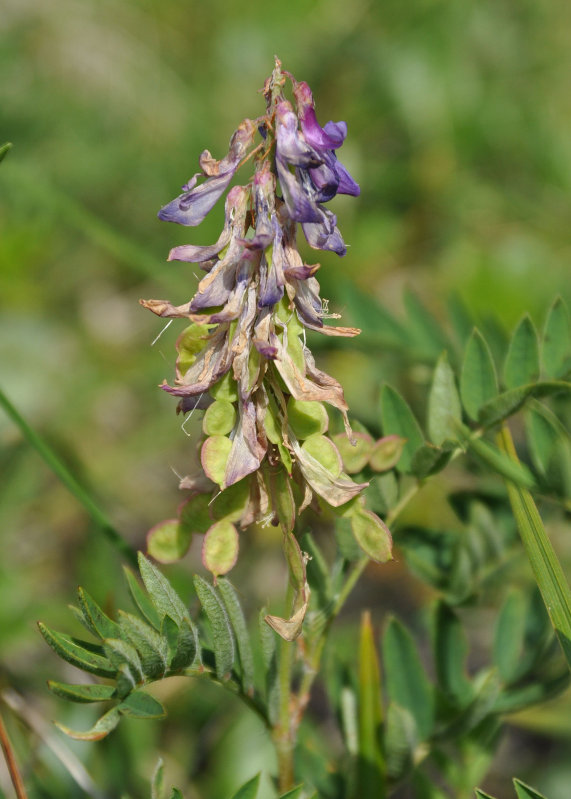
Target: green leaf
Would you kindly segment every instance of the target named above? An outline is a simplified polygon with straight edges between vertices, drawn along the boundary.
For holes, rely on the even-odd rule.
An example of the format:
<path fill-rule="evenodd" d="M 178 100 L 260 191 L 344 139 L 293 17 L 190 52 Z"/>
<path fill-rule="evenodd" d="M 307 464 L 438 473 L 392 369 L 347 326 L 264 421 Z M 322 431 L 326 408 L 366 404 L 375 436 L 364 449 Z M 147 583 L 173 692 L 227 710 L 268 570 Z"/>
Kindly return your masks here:
<path fill-rule="evenodd" d="M 142 578 L 146 588 L 161 618 L 168 615 L 179 625 L 184 618 L 189 619 L 189 614 L 186 607 L 168 580 L 142 553 L 139 553 L 139 566 Z"/>
<path fill-rule="evenodd" d="M 119 610 L 119 620 L 122 634 L 136 649 L 140 655 L 144 676 L 150 679 L 155 679 L 165 674 L 168 669 L 168 646 L 166 641 L 155 629 L 139 618 Z"/>
<path fill-rule="evenodd" d="M 422 431 L 409 406 L 397 391 L 388 385 L 384 385 L 381 392 L 380 404 L 381 420 L 384 436 L 397 435 L 408 440 L 402 451 L 400 459 L 396 465 L 398 471 L 406 472 L 410 471 L 412 458 L 417 449 L 424 443 L 424 437 Z"/>
<path fill-rule="evenodd" d="M 249 636 L 243 611 L 236 590 L 227 579 L 223 578 L 218 581 L 218 589 L 229 617 L 237 645 L 241 668 L 241 681 L 244 692 L 250 693 L 254 686 L 254 660 Z"/>
<path fill-rule="evenodd" d="M 355 509 L 350 516 L 351 529 L 356 540 L 360 547 L 370 558 L 379 563 L 383 563 L 392 559 L 392 538 L 389 529 L 379 517 L 371 511 L 357 505 Z"/>
<path fill-rule="evenodd" d="M 75 731 L 64 725 L 55 721 L 56 726 L 63 732 L 70 737 L 76 740 L 91 741 L 97 741 L 102 739 L 108 735 L 119 723 L 121 716 L 118 707 L 114 707 L 99 719 L 91 729 L 85 732 Z"/>
<path fill-rule="evenodd" d="M 495 799 L 495 797 L 494 797 L 480 789 L 475 789 L 475 792 L 477 799 Z"/>
<path fill-rule="evenodd" d="M 181 792 L 178 788 L 172 788 L 170 799 L 184 799 L 184 798 Z"/>
<path fill-rule="evenodd" d="M 359 674 L 358 678 L 359 696 L 358 714 L 359 724 L 359 746 L 357 764 L 357 788 L 356 795 L 364 797 L 372 796 L 385 797 L 386 766 L 381 739 L 382 719 L 380 669 L 374 641 L 374 637 L 369 613 L 365 612 L 362 616 L 359 651 Z"/>
<path fill-rule="evenodd" d="M 555 378 L 561 377 L 569 370 L 571 354 L 571 331 L 568 310 L 562 298 L 558 297 L 550 308 L 546 321 L 543 333 L 542 350 L 542 360 L 544 372 L 548 377 Z"/>
<path fill-rule="evenodd" d="M 448 442 L 442 448 L 426 442 L 415 453 L 412 459 L 411 468 L 412 473 L 419 479 L 423 479 L 429 476 L 437 473 L 446 467 L 449 462 L 454 451 L 455 447 Z"/>
<path fill-rule="evenodd" d="M 441 734 L 442 738 L 448 740 L 458 739 L 465 736 L 476 728 L 493 710 L 500 693 L 500 684 L 495 668 L 488 671 L 481 671 L 474 681 L 474 699 L 461 713 L 456 716 L 450 724 Z"/>
<path fill-rule="evenodd" d="M 173 671 L 177 671 L 183 669 L 196 663 L 200 663 L 201 657 L 200 645 L 198 633 L 195 626 L 190 619 L 183 619 L 178 630 L 178 635 L 174 636 L 173 647 L 169 651 L 169 668 Z M 165 622 L 169 621 L 169 617 L 165 617 Z"/>
<path fill-rule="evenodd" d="M 568 669 L 562 674 L 560 673 L 542 682 L 535 681 L 523 686 L 503 690 L 496 700 L 492 709 L 495 714 L 511 714 L 525 709 L 531 706 L 545 702 L 559 695 L 569 687 L 571 676 Z"/>
<path fill-rule="evenodd" d="M 192 532 L 187 525 L 181 524 L 178 518 L 163 521 L 153 526 L 147 534 L 147 551 L 150 556 L 161 563 L 168 564 L 176 562 L 186 554 L 190 546 L 192 536 Z"/>
<path fill-rule="evenodd" d="M 455 612 L 445 603 L 441 601 L 436 604 L 434 622 L 434 651 L 437 681 L 440 687 L 446 696 L 453 698 L 456 703 L 462 707 L 468 704 L 473 697 L 473 690 L 466 672 L 466 660 L 468 649 L 468 644 L 465 632 Z"/>
<path fill-rule="evenodd" d="M 540 793 L 516 778 L 513 779 L 514 785 L 518 799 L 546 799 L 543 794 Z"/>
<path fill-rule="evenodd" d="M 461 371 L 460 386 L 460 392 L 463 404 L 470 418 L 477 421 L 480 408 L 487 402 L 493 399 L 498 393 L 498 384 L 496 372 L 490 349 L 482 334 L 475 328 L 467 344 Z"/>
<path fill-rule="evenodd" d="M 68 636 L 51 630 L 39 621 L 38 626 L 45 640 L 60 657 L 75 666 L 85 671 L 104 677 L 114 677 L 117 670 L 103 654 L 103 650 L 99 647 L 94 647 L 87 642 L 79 641 Z"/>
<path fill-rule="evenodd" d="M 518 325 L 511 339 L 504 367 L 504 381 L 508 389 L 534 383 L 539 377 L 540 370 L 539 359 L 539 345 L 537 332 L 534 325 L 529 316 L 525 315 Z"/>
<path fill-rule="evenodd" d="M 239 538 L 236 528 L 230 521 L 223 519 L 210 526 L 204 538 L 202 550 L 202 561 L 204 565 L 215 577 L 225 574 L 232 569 L 236 562 L 238 556 Z"/>
<path fill-rule="evenodd" d="M 121 714 L 131 717 L 141 719 L 157 719 L 166 717 L 166 711 L 160 702 L 154 697 L 144 691 L 136 690 L 129 694 L 117 707 Z"/>
<path fill-rule="evenodd" d="M 143 668 L 139 654 L 133 646 L 126 641 L 119 639 L 106 639 L 104 643 L 104 650 L 110 662 L 119 670 L 121 666 L 125 666 L 135 683 L 142 681 L 144 678 L 144 673 Z"/>
<path fill-rule="evenodd" d="M 571 666 L 571 593 L 562 568 L 546 532 L 532 497 L 529 492 L 508 480 L 508 494 L 517 525 L 536 580 L 552 623 L 568 663 Z M 517 455 L 509 431 L 504 427 L 499 437 L 502 448 L 517 464 Z"/>
<path fill-rule="evenodd" d="M 93 599 L 81 586 L 78 590 L 78 597 L 81 610 L 87 626 L 90 628 L 94 635 L 102 639 L 118 637 L 120 633 L 119 626 L 116 622 L 112 621 L 101 609 Z"/>
<path fill-rule="evenodd" d="M 424 741 L 430 736 L 434 722 L 434 696 L 432 687 L 427 678 L 411 634 L 401 622 L 392 616 L 388 623 L 383 638 L 383 660 L 386 676 L 388 694 L 391 700 L 410 712 L 416 723 L 420 739 Z"/>
<path fill-rule="evenodd" d="M 12 147 L 12 143 L 8 142 L 0 146 L 0 162 L 5 158 L 8 152 Z"/>
<path fill-rule="evenodd" d="M 376 339 L 395 345 L 410 347 L 410 336 L 407 329 L 399 322 L 379 303 L 367 292 L 362 291 L 353 280 L 343 280 L 340 285 L 340 296 L 343 296 L 351 322 L 374 334 Z"/>
<path fill-rule="evenodd" d="M 571 390 L 571 383 L 566 381 L 544 381 L 512 389 L 502 393 L 482 406 L 479 415 L 480 422 L 487 427 L 491 426 L 505 419 L 515 413 L 522 407 L 526 400 L 532 397 L 539 398 L 560 394 L 569 394 Z"/>
<path fill-rule="evenodd" d="M 453 294 L 448 301 L 448 316 L 452 325 L 453 331 L 462 351 L 473 331 L 474 325 L 474 321 L 473 317 L 462 300 L 457 294 Z"/>
<path fill-rule="evenodd" d="M 557 449 L 558 443 L 563 439 L 568 439 L 569 435 L 561 423 L 550 409 L 543 405 L 537 403 L 534 407 L 530 408 L 526 416 L 526 431 L 532 459 L 535 467 L 543 476 L 547 476 L 552 459 Z"/>
<path fill-rule="evenodd" d="M 416 346 L 423 355 L 436 358 L 442 351 L 450 347 L 448 340 L 434 316 L 430 313 L 413 292 L 406 290 L 403 299 L 408 315 L 409 330 L 413 333 Z"/>
<path fill-rule="evenodd" d="M 257 775 L 241 786 L 231 799 L 256 799 L 260 778 L 260 774 Z"/>
<path fill-rule="evenodd" d="M 111 685 L 92 684 L 82 685 L 73 685 L 61 683 L 49 680 L 47 684 L 50 691 L 61 698 L 71 701 L 81 703 L 87 703 L 107 701 L 113 698 L 115 694 L 115 687 Z"/>
<path fill-rule="evenodd" d="M 447 440 L 455 440 L 457 424 L 461 421 L 461 405 L 455 382 L 454 373 L 448 361 L 447 353 L 443 352 L 437 361 L 428 400 L 428 411 L 427 426 L 430 439 L 435 445 L 440 445 Z"/>
<path fill-rule="evenodd" d="M 302 799 L 303 795 L 303 785 L 300 785 L 281 795 L 278 799 Z"/>
<path fill-rule="evenodd" d="M 388 705 L 386 731 L 384 736 L 387 762 L 387 774 L 396 781 L 410 771 L 413 763 L 413 755 L 418 743 L 418 734 L 415 720 L 409 711 L 392 702 Z"/>
<path fill-rule="evenodd" d="M 310 533 L 306 533 L 301 542 L 302 550 L 310 555 L 306 568 L 307 579 L 314 596 L 316 595 L 318 600 L 318 607 L 322 608 L 330 601 L 332 594 L 331 580 L 329 567 L 321 550 Z"/>
<path fill-rule="evenodd" d="M 131 570 L 124 566 L 124 573 L 127 581 L 130 594 L 135 604 L 142 614 L 150 623 L 155 629 L 160 630 L 161 626 L 161 619 L 149 597 L 142 588 Z"/>
<path fill-rule="evenodd" d="M 503 682 L 510 683 L 517 675 L 524 642 L 526 614 L 527 609 L 525 599 L 521 591 L 512 590 L 506 598 L 497 618 L 494 634 L 493 653 L 493 658 Z"/>
<path fill-rule="evenodd" d="M 163 799 L 164 777 L 164 766 L 162 758 L 159 758 L 157 765 L 153 774 L 151 786 L 151 799 Z"/>
<path fill-rule="evenodd" d="M 198 575 L 195 575 L 194 582 L 197 594 L 212 628 L 213 642 L 217 676 L 221 681 L 231 672 L 235 659 L 235 645 L 228 613 L 215 588 Z"/>

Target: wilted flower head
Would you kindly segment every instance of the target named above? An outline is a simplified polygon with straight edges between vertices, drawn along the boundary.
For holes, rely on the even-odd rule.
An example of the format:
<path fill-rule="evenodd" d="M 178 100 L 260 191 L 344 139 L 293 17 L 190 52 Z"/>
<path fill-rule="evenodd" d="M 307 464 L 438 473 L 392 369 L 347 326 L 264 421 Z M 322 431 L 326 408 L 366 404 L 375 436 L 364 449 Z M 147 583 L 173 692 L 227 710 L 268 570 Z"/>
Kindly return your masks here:
<path fill-rule="evenodd" d="M 336 336 L 357 336 L 358 329 L 325 325 L 319 285 L 314 275 L 320 266 L 305 264 L 296 245 L 296 229 L 299 222 L 311 247 L 346 254 L 335 215 L 323 205 L 339 193 L 358 195 L 360 189 L 336 156 L 348 132 L 345 122 L 318 124 L 312 95 L 307 83 L 299 83 L 277 64 L 264 87 L 266 114 L 255 120 L 245 119 L 231 138 L 228 155 L 216 162 L 207 150 L 200 157 L 201 172 L 194 175 L 178 197 L 162 208 L 158 218 L 191 226 L 199 224 L 228 187 L 239 166 L 253 157 L 254 174 L 247 184 L 233 187 L 226 195 L 224 227 L 215 245 L 183 245 L 170 250 L 169 259 L 197 263 L 205 273 L 192 299 L 177 307 L 159 299 L 141 302 L 160 317 L 180 317 L 191 323 L 178 338 L 175 385 L 163 384 L 164 390 L 180 399 L 178 409 L 184 413 L 197 408 L 205 411 L 200 455 L 204 474 L 184 478 L 180 486 L 193 492 L 179 512 L 179 522 L 195 532 L 206 532 L 204 561 L 214 573 L 223 574 L 235 561 L 227 552 L 238 544 L 235 524 L 244 528 L 255 522 L 269 521 L 290 536 L 299 513 L 308 506 L 344 507 L 347 516 L 369 514 L 356 499 L 367 483 L 356 484 L 344 471 L 339 451 L 328 434 L 327 404 L 342 413 L 348 438 L 352 438 L 342 386 L 319 368 L 305 342 L 305 328 Z M 283 94 L 287 76 L 291 80 L 295 107 Z M 211 553 L 219 551 L 223 539 L 225 556 L 219 563 Z M 262 141 L 254 143 L 258 131 Z"/>

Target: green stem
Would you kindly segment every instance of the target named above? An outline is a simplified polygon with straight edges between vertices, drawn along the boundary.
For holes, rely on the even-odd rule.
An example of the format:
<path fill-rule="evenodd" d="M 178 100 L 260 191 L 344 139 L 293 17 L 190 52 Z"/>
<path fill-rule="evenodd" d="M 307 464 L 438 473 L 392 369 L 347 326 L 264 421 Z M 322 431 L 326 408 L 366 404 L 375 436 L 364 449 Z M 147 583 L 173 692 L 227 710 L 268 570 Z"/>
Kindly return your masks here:
<path fill-rule="evenodd" d="M 138 562 L 136 552 L 114 527 L 107 517 L 71 473 L 62 461 L 43 439 L 32 429 L 0 389 L 0 405 L 20 430 L 27 441 L 33 446 L 49 467 L 59 478 L 68 489 L 84 507 L 102 532 L 122 555 L 136 567 Z"/>
<path fill-rule="evenodd" d="M 279 706 L 278 721 L 273 730 L 273 739 L 278 761 L 279 790 L 285 792 L 294 786 L 294 752 L 297 727 L 293 722 L 291 710 L 291 686 L 294 651 L 294 644 L 280 637 L 279 650 L 278 683 L 279 687 Z M 289 617 L 295 596 L 295 589 L 289 580 L 286 596 L 286 612 Z"/>

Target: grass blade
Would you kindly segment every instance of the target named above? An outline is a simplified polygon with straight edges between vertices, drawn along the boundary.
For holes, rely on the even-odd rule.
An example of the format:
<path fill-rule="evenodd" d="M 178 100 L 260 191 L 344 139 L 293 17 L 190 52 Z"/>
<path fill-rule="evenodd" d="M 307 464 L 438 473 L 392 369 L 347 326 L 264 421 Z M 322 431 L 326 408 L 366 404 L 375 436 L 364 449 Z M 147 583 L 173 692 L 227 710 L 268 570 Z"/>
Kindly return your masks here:
<path fill-rule="evenodd" d="M 519 531 L 537 583 L 551 621 L 568 663 L 571 667 L 571 593 L 562 568 L 546 532 L 536 506 L 531 495 L 527 490 L 509 481 L 507 483 L 509 498 Z M 504 427 L 498 437 L 500 446 L 514 461 L 519 463 L 511 435 L 508 429 Z"/>

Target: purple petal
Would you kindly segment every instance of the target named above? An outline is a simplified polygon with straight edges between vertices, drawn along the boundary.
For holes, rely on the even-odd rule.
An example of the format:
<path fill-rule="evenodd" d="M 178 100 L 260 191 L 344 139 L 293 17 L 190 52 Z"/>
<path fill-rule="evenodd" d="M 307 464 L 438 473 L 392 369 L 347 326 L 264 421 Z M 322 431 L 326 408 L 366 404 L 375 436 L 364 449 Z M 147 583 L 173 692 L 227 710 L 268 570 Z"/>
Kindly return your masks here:
<path fill-rule="evenodd" d="M 337 192 L 343 194 L 354 196 L 359 196 L 360 192 L 360 186 L 356 183 L 342 163 L 337 159 L 335 159 L 334 169 L 339 180 Z"/>
<path fill-rule="evenodd" d="M 290 105 L 286 100 L 278 104 L 276 111 L 277 126 L 276 131 L 276 154 L 285 161 L 296 166 L 308 167 L 318 165 L 322 159 L 300 134 L 298 128 L 298 120 Z"/>
<path fill-rule="evenodd" d="M 347 127 L 345 122 L 328 122 L 323 129 L 318 123 L 315 114 L 313 97 L 307 82 L 295 83 L 293 91 L 296 101 L 301 127 L 305 140 L 313 147 L 319 150 L 335 150 L 341 146 L 347 134 Z"/>
<path fill-rule="evenodd" d="M 278 175 L 286 206 L 289 215 L 294 221 L 303 222 L 319 222 L 322 218 L 318 207 L 298 178 L 291 173 L 286 163 L 277 156 L 276 161 Z"/>
<path fill-rule="evenodd" d="M 313 248 L 324 250 L 329 250 L 335 252 L 340 256 L 346 255 L 346 246 L 336 225 L 336 216 L 331 212 L 326 209 L 320 208 L 322 215 L 321 221 L 317 223 L 302 223 L 302 227 L 308 243 Z"/>

